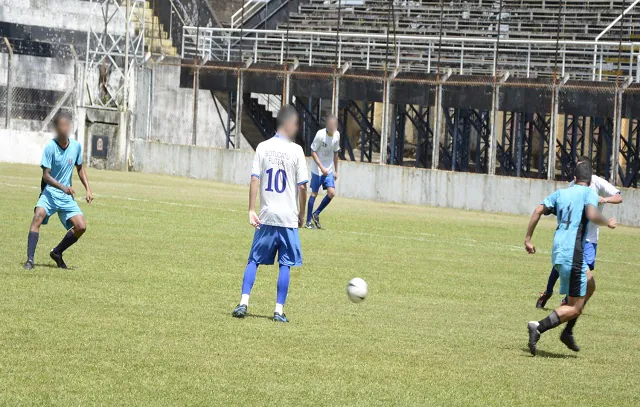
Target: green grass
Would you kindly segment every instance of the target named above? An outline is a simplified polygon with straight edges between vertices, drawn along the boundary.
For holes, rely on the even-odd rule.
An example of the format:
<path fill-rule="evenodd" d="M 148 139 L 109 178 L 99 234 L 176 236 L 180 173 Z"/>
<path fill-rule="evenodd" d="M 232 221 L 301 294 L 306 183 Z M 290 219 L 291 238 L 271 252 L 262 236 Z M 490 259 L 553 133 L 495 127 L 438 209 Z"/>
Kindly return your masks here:
<path fill-rule="evenodd" d="M 403 405 L 482 406 L 553 405 L 636 406 L 640 404 L 640 321 L 639 229 L 622 227 L 601 233 L 597 273 L 598 291 L 575 329 L 582 351 L 574 355 L 558 341 L 559 330 L 544 335 L 540 343 L 541 355 L 533 359 L 526 351 L 526 321 L 544 318 L 549 312 L 533 308 L 539 290 L 543 289 L 550 266 L 549 253 L 554 224 L 550 219 L 542 222 L 534 239 L 540 253 L 528 257 L 522 247 L 527 217 L 336 199 L 322 216 L 326 230 L 301 231 L 305 265 L 294 270 L 286 311 L 292 322 L 286 325 L 270 322 L 275 299 L 276 267 L 261 267 L 251 300 L 251 318 L 236 320 L 229 315 L 239 299 L 240 284 L 252 236 L 246 213 L 247 188 L 197 180 L 133 173 L 89 171 L 96 199 L 93 205 L 80 204 L 88 220 L 88 233 L 65 255 L 71 270 L 54 269 L 47 253 L 65 233 L 56 218 L 42 228 L 34 272 L 23 272 L 28 227 L 37 197 L 40 172 L 38 167 L 0 164 L 0 385 L 0 405 L 296 405 Z M 362 277 L 369 283 L 370 295 L 361 305 L 347 302 L 344 286 L 351 277 Z"/>

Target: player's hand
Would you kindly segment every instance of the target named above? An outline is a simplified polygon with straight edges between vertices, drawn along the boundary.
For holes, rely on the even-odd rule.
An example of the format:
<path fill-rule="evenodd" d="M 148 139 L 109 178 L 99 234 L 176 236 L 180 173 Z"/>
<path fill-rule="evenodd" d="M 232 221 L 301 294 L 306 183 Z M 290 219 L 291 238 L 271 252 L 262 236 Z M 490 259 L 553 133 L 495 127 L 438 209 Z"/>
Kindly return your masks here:
<path fill-rule="evenodd" d="M 615 229 L 617 225 L 617 222 L 615 218 L 609 218 L 607 226 L 611 229 Z"/>
<path fill-rule="evenodd" d="M 321 171 L 323 175 L 323 176 L 327 176 L 329 175 L 329 171 L 325 168 L 323 167 L 322 166 Z"/>
<path fill-rule="evenodd" d="M 74 192 L 73 188 L 64 186 L 62 191 L 66 194 L 69 195 L 74 196 L 75 194 L 75 190 Z"/>
<path fill-rule="evenodd" d="M 534 254 L 536 253 L 536 249 L 534 245 L 529 240 L 525 240 L 525 247 L 526 251 L 530 254 Z"/>
<path fill-rule="evenodd" d="M 89 189 L 86 193 L 86 202 L 90 204 L 93 200 L 93 196 L 91 191 Z"/>
<path fill-rule="evenodd" d="M 334 171 L 334 180 L 337 180 L 338 178 L 338 172 L 336 171 Z"/>
<path fill-rule="evenodd" d="M 261 223 L 258 216 L 255 212 L 256 211 L 249 211 L 249 222 L 254 228 L 259 229 L 261 224 Z"/>
<path fill-rule="evenodd" d="M 599 204 L 603 204 L 607 203 L 607 202 L 606 198 L 605 198 L 601 196 L 599 198 Z"/>

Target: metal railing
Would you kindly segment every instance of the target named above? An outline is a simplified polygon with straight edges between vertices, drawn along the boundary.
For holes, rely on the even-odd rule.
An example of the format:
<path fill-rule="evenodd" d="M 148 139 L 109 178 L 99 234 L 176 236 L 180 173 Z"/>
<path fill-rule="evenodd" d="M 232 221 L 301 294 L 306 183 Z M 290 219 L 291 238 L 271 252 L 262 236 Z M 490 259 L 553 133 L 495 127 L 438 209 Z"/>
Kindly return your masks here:
<path fill-rule="evenodd" d="M 384 34 L 321 31 L 240 29 L 236 28 L 208 28 L 184 27 L 182 57 L 188 59 L 196 56 L 220 61 L 237 61 L 252 58 L 254 62 L 284 63 L 286 54 L 290 61 L 297 57 L 301 64 L 310 65 L 341 66 L 348 60 L 354 68 L 377 69 L 383 67 L 398 68 L 406 72 L 436 73 L 439 63 L 441 71 L 451 69 L 454 74 L 496 75 L 496 70 L 509 70 L 514 77 L 547 77 L 556 74 L 563 76 L 570 74 L 572 79 L 593 80 L 611 80 L 617 76 L 618 62 L 613 61 L 621 55 L 625 62 L 620 65 L 626 74 L 640 81 L 640 42 L 599 41 L 593 40 L 520 39 L 481 37 L 464 37 L 425 35 L 397 35 L 390 39 Z"/>
<path fill-rule="evenodd" d="M 240 26 L 267 5 L 271 0 L 249 0 L 244 3 L 242 7 L 232 15 L 230 25 L 231 23 L 231 28 L 236 28 Z"/>

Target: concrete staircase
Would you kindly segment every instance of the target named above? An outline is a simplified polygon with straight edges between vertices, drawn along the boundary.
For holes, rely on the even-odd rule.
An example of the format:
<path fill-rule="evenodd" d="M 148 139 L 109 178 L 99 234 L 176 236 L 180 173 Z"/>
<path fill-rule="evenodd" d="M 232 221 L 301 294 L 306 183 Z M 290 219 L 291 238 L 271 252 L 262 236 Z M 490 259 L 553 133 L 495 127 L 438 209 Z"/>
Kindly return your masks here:
<path fill-rule="evenodd" d="M 178 56 L 178 50 L 173 44 L 168 32 L 155 13 L 149 1 L 144 1 L 144 23 L 145 45 L 145 49 L 153 54 L 162 54 L 166 56 Z M 137 31 L 142 27 L 141 21 L 135 22 Z"/>

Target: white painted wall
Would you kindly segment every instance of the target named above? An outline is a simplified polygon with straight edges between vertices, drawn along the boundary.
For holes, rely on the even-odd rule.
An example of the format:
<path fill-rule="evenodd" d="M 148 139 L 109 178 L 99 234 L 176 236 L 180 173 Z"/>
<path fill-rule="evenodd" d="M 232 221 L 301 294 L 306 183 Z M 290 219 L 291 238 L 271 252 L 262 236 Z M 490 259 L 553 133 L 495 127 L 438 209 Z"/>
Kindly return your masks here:
<path fill-rule="evenodd" d="M 53 134 L 44 132 L 35 132 L 11 130 L 6 130 L 0 129 L 0 162 L 18 163 L 39 165 L 45 145 L 53 138 Z"/>
<path fill-rule="evenodd" d="M 551 182 L 543 180 L 432 170 L 342 161 L 340 165 L 340 177 L 337 186 L 339 196 L 358 199 L 474 210 L 518 214 L 529 214 L 550 192 L 568 185 L 563 182 Z M 132 147 L 133 167 L 135 171 L 183 176 L 236 184 L 248 184 L 254 152 L 175 145 L 134 139 Z M 632 226 L 640 226 L 640 189 L 623 189 L 624 204 L 607 207 L 607 216 L 616 216 L 619 223 Z"/>

